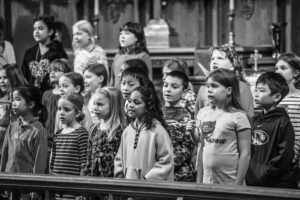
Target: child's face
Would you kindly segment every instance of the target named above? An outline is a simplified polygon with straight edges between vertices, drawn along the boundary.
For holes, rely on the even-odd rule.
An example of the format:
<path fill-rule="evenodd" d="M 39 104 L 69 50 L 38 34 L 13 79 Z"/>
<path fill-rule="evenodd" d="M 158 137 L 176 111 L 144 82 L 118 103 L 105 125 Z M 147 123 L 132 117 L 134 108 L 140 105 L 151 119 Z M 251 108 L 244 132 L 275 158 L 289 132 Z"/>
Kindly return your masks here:
<path fill-rule="evenodd" d="M 83 75 L 84 79 L 85 92 L 86 91 L 88 93 L 95 92 L 97 88 L 101 87 L 103 80 L 103 76 L 98 76 L 95 74 L 89 71 L 85 71 Z"/>
<path fill-rule="evenodd" d="M 208 78 L 208 79 L 206 83 L 207 92 L 208 102 L 213 105 L 220 107 L 224 106 L 226 101 L 229 97 L 231 95 L 232 89 L 231 87 L 226 88 L 226 87 L 215 81 L 211 78 Z"/>
<path fill-rule="evenodd" d="M 1 91 L 5 93 L 10 91 L 11 89 L 11 85 L 10 81 L 6 75 L 6 71 L 4 70 L 0 70 L 0 87 Z"/>
<path fill-rule="evenodd" d="M 121 84 L 121 82 L 122 74 L 124 70 L 128 68 L 128 65 L 124 63 L 123 63 L 120 68 L 120 72 L 117 76 L 118 79 Z"/>
<path fill-rule="evenodd" d="M 122 30 L 120 33 L 119 40 L 121 48 L 122 47 L 129 47 L 133 45 L 137 42 L 137 39 L 135 35 L 131 32 L 126 30 Z"/>
<path fill-rule="evenodd" d="M 19 116 L 23 116 L 25 114 L 29 112 L 27 111 L 31 108 L 30 107 L 27 103 L 25 99 L 20 95 L 18 91 L 14 91 L 13 94 L 12 109 L 14 113 L 15 114 Z"/>
<path fill-rule="evenodd" d="M 91 36 L 86 32 L 79 29 L 77 28 L 79 27 L 74 27 L 73 30 L 73 40 L 77 46 L 78 45 L 80 47 L 84 47 L 90 44 L 91 42 Z"/>
<path fill-rule="evenodd" d="M 127 109 L 128 107 L 127 114 L 130 118 L 136 118 L 142 121 L 145 117 L 146 107 L 145 109 L 146 104 L 145 103 L 142 99 L 142 94 L 138 91 L 133 91 L 131 94 L 129 99 L 128 100 L 128 104 Z"/>
<path fill-rule="evenodd" d="M 33 32 L 33 36 L 36 41 L 37 42 L 44 43 L 48 41 L 49 39 L 50 41 L 50 36 L 52 35 L 53 31 L 54 30 L 49 30 L 49 29 L 46 24 L 42 21 L 36 21 L 35 23 L 34 21 L 33 30 L 34 28 Z"/>
<path fill-rule="evenodd" d="M 66 125 L 69 126 L 76 121 L 76 117 L 78 114 L 75 109 L 73 104 L 69 101 L 61 98 L 58 102 L 58 116 L 61 123 Z"/>
<path fill-rule="evenodd" d="M 68 78 L 64 76 L 62 76 L 61 78 L 60 76 L 59 83 L 59 90 L 60 96 L 62 96 L 66 94 L 75 93 L 79 93 L 80 89 L 80 87 L 79 86 L 75 87 L 71 80 L 71 79 Z"/>
<path fill-rule="evenodd" d="M 288 84 L 295 78 L 293 77 L 295 77 L 299 75 L 299 71 L 295 70 L 293 70 L 293 69 L 289 64 L 282 60 L 280 60 L 276 63 L 275 68 L 276 73 L 278 73 L 283 76 L 286 80 Z"/>
<path fill-rule="evenodd" d="M 131 92 L 136 88 L 141 86 L 139 81 L 135 78 L 131 76 L 123 76 L 121 83 L 121 90 L 123 98 L 127 100 L 128 99 L 129 99 Z"/>
<path fill-rule="evenodd" d="M 261 107 L 267 110 L 274 105 L 274 102 L 278 101 L 275 94 L 273 95 L 271 95 L 271 91 L 269 87 L 269 85 L 260 83 L 259 82 L 256 86 L 254 93 L 254 99 L 256 106 Z"/>
<path fill-rule="evenodd" d="M 233 70 L 233 66 L 232 64 L 226 55 L 226 53 L 222 51 L 216 50 L 214 50 L 211 57 L 210 66 L 210 71 L 217 70 L 215 69 L 223 68 Z"/>
<path fill-rule="evenodd" d="M 103 119 L 105 121 L 109 119 L 110 115 L 110 101 L 105 95 L 101 94 L 95 94 L 93 97 L 94 102 L 93 111 L 98 118 L 99 119 Z"/>
<path fill-rule="evenodd" d="M 176 77 L 168 76 L 165 77 L 163 84 L 163 97 L 165 102 L 165 106 L 171 106 L 175 107 L 179 106 L 181 98 L 184 93 L 183 84 L 182 85 L 182 80 Z"/>
<path fill-rule="evenodd" d="M 58 83 L 60 78 L 60 77 L 64 75 L 64 72 L 57 68 L 55 68 L 51 67 L 51 72 L 50 70 L 49 78 L 51 83 Z"/>

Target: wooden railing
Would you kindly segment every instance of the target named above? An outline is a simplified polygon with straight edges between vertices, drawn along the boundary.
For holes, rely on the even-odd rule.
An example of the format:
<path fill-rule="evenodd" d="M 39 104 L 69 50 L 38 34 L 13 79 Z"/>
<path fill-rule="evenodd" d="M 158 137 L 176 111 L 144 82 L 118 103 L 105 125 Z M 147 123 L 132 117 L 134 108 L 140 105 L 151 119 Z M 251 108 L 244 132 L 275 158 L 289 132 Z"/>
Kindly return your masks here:
<path fill-rule="evenodd" d="M 254 200 L 265 199 L 263 200 L 273 199 L 283 200 L 292 199 L 300 199 L 300 190 L 283 189 L 250 187 L 236 187 L 216 185 L 209 185 L 173 182 L 155 181 L 140 181 L 120 179 L 115 179 L 91 177 L 55 176 L 39 175 L 17 174 L 0 174 L 0 189 L 14 189 L 30 191 L 39 190 L 44 190 L 44 191 L 69 193 L 81 195 L 88 195 L 108 193 L 116 195 L 124 195 L 134 197 L 140 196 L 145 197 L 151 197 L 155 199 L 175 198 L 180 197 L 184 199 L 225 199 L 236 200 L 241 199 Z"/>

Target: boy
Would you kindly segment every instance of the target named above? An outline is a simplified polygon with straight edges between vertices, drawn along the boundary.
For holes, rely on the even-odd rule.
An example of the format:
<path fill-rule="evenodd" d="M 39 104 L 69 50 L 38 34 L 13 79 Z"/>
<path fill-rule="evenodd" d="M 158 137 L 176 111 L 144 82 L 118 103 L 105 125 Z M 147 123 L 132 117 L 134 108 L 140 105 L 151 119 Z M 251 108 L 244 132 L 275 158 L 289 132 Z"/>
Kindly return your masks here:
<path fill-rule="evenodd" d="M 165 103 L 165 107 L 163 111 L 166 124 L 166 128 L 169 133 L 173 145 L 174 159 L 174 181 L 180 181 L 191 182 L 195 181 L 195 172 L 194 167 L 191 161 L 191 157 L 194 147 L 192 137 L 194 126 L 194 122 L 191 118 L 191 116 L 188 111 L 184 108 L 180 106 L 180 100 L 187 90 L 188 86 L 188 77 L 184 73 L 177 71 L 173 71 L 165 75 L 163 82 L 163 96 Z"/>
<path fill-rule="evenodd" d="M 252 156 L 250 162 L 249 169 L 246 178 L 247 185 L 270 187 L 276 187 L 287 188 L 292 187 L 292 162 L 294 154 L 294 130 L 287 113 L 284 109 L 277 106 L 280 102 L 289 92 L 289 88 L 284 78 L 280 75 L 273 72 L 266 72 L 259 77 L 256 83 L 255 103 L 262 108 L 263 112 L 262 115 L 256 116 L 252 118 L 252 130 L 251 139 Z"/>

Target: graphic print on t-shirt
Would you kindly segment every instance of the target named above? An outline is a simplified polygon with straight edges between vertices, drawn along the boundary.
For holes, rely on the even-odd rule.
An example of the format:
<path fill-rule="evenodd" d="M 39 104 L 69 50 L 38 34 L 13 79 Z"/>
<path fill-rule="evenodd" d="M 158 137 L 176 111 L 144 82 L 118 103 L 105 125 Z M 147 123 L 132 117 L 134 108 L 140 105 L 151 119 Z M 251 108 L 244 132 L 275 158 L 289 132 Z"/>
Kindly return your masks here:
<path fill-rule="evenodd" d="M 212 136 L 215 129 L 216 121 L 204 121 L 202 127 L 202 132 L 204 135 L 204 136 L 206 139 L 211 137 Z"/>
<path fill-rule="evenodd" d="M 261 130 L 254 130 L 252 133 L 251 141 L 253 145 L 262 145 L 266 144 L 269 140 L 269 136 L 268 135 L 265 131 Z"/>

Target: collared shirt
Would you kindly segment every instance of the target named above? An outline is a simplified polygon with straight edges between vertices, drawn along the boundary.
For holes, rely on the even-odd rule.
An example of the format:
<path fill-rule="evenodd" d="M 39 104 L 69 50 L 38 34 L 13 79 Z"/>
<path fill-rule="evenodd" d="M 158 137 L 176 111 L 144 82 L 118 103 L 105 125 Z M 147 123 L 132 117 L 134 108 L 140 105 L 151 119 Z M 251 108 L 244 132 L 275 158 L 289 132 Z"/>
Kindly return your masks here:
<path fill-rule="evenodd" d="M 47 132 L 39 121 L 35 120 L 32 121 L 27 124 L 24 124 L 20 117 L 16 121 L 9 125 L 6 134 L 3 145 L 1 163 L 1 172 L 34 173 L 46 173 L 47 159 L 48 158 L 47 151 Z"/>

